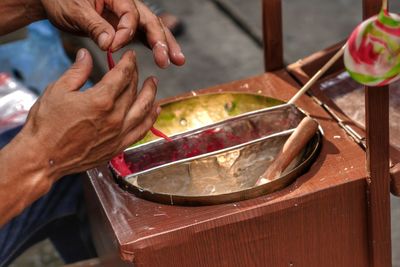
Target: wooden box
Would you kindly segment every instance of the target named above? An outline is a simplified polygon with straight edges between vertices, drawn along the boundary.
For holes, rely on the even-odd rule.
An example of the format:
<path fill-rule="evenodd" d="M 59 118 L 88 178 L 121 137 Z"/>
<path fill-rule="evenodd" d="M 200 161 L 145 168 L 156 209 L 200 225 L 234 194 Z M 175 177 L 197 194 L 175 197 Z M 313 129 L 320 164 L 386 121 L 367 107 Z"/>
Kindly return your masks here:
<path fill-rule="evenodd" d="M 113 179 L 106 165 L 88 172 L 89 178 L 85 187 L 94 239 L 103 266 L 255 266 L 368 266 L 369 260 L 366 168 L 365 163 L 365 153 L 361 147 L 352 140 L 330 115 L 315 101 L 304 95 L 296 104 L 319 122 L 324 132 L 324 138 L 321 153 L 309 171 L 284 190 L 268 195 L 245 201 L 227 204 L 199 207 L 188 207 L 164 205 L 140 199 L 120 189 Z M 298 90 L 298 85 L 284 69 L 283 70 L 199 91 L 198 93 L 229 91 L 249 91 L 287 101 Z"/>

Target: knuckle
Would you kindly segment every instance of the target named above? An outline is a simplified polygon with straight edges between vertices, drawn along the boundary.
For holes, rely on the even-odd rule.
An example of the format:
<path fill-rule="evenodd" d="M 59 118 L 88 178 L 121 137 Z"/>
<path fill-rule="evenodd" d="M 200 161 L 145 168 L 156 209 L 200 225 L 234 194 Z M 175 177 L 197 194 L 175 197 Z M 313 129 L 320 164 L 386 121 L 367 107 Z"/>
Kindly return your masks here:
<path fill-rule="evenodd" d="M 151 109 L 153 105 L 153 103 L 149 101 L 147 101 L 144 103 L 143 110 L 146 112 L 144 113 L 148 113 Z"/>
<path fill-rule="evenodd" d="M 156 112 L 152 112 L 152 113 L 150 117 L 151 125 L 153 125 L 157 120 L 158 116 Z"/>
<path fill-rule="evenodd" d="M 138 134 L 136 140 L 133 142 L 136 142 L 142 139 L 146 136 L 149 131 L 151 127 L 150 126 L 148 127 L 140 127 L 140 129 L 138 129 Z"/>
<path fill-rule="evenodd" d="M 136 114 L 132 114 L 130 118 L 130 123 L 132 124 L 136 124 L 141 121 L 144 117 L 144 115 L 140 113 L 134 113 Z"/>
<path fill-rule="evenodd" d="M 159 115 L 158 114 L 156 111 L 153 111 L 152 114 L 152 123 L 156 122 L 156 120 L 157 120 Z"/>
<path fill-rule="evenodd" d="M 98 110 L 102 112 L 108 112 L 112 111 L 114 107 L 114 103 L 113 102 L 110 98 L 106 97 L 96 97 L 98 98 L 94 98 L 93 101 L 96 108 Z"/>
<path fill-rule="evenodd" d="M 69 73 L 71 73 L 73 75 L 79 74 L 80 70 L 81 72 L 81 68 L 82 67 L 78 66 L 78 64 L 72 64 L 69 69 Z"/>
<path fill-rule="evenodd" d="M 115 88 L 112 90 L 121 90 L 126 88 L 133 79 L 134 77 L 132 73 L 133 73 L 133 70 L 128 67 L 129 68 L 125 68 L 125 67 L 118 70 L 119 72 L 118 76 L 115 77 L 115 85 L 109 88 Z"/>
<path fill-rule="evenodd" d="M 116 134 L 119 134 L 119 131 L 122 125 L 123 120 L 119 117 L 113 117 L 115 118 L 110 118 L 108 122 L 109 127 L 115 130 L 116 130 Z"/>
<path fill-rule="evenodd" d="M 108 99 L 106 100 L 104 100 L 101 107 L 103 111 L 105 111 L 109 112 L 113 110 L 114 105 L 112 100 Z"/>
<path fill-rule="evenodd" d="M 123 78 L 128 79 L 130 79 L 133 75 L 133 68 L 132 64 L 129 64 L 120 68 L 120 71 L 123 76 Z"/>
<path fill-rule="evenodd" d="M 61 80 L 62 84 L 69 87 L 69 85 L 74 84 L 75 84 L 76 81 L 79 81 L 83 79 L 82 75 L 82 71 L 77 67 L 76 66 L 72 66 L 65 77 L 62 78 L 65 78 Z"/>
<path fill-rule="evenodd" d="M 102 23 L 99 21 L 93 21 L 93 20 L 88 22 L 87 27 L 88 31 L 92 37 L 97 37 L 97 36 L 101 31 L 102 33 Z"/>
<path fill-rule="evenodd" d="M 128 62 L 128 66 L 132 68 L 133 69 L 134 69 L 136 65 L 135 66 L 136 62 L 136 53 L 133 51 L 129 51 L 127 54 L 126 59 L 127 57 Z"/>
<path fill-rule="evenodd" d="M 134 68 L 134 64 L 132 64 L 132 62 L 129 58 L 128 63 L 126 60 L 124 63 L 120 64 L 115 67 L 115 79 L 117 80 L 124 81 L 131 80 L 135 72 Z"/>

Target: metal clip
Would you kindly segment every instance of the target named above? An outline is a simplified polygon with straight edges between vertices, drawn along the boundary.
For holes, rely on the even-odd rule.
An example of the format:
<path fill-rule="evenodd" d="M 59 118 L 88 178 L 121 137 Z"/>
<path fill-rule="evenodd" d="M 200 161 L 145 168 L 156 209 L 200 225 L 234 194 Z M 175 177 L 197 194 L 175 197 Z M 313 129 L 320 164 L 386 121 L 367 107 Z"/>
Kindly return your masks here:
<path fill-rule="evenodd" d="M 311 96 L 313 100 L 325 110 L 327 111 L 338 124 L 347 134 L 349 136 L 363 149 L 366 150 L 366 137 L 362 136 L 355 130 L 349 125 L 344 122 L 337 114 L 335 111 L 334 111 L 327 105 L 314 96 Z"/>

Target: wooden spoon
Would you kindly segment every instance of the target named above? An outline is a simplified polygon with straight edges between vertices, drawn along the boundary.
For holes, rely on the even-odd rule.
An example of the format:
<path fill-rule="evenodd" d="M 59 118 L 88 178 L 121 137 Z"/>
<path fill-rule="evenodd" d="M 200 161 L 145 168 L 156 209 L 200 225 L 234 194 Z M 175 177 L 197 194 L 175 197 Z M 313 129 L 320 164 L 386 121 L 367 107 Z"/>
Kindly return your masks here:
<path fill-rule="evenodd" d="M 287 140 L 271 165 L 267 169 L 264 174 L 260 176 L 255 185 L 258 186 L 273 180 L 279 178 L 284 171 L 298 154 L 299 154 L 309 141 L 315 134 L 318 128 L 318 123 L 314 120 L 309 117 L 305 117 L 300 123 L 295 130 L 290 136 Z"/>

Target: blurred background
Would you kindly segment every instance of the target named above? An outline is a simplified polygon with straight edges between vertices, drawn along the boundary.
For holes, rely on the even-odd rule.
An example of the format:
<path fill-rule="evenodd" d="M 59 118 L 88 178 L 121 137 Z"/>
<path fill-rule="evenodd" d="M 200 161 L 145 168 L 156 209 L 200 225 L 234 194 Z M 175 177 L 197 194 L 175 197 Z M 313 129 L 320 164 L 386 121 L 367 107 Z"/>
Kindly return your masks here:
<path fill-rule="evenodd" d="M 194 90 L 235 80 L 263 73 L 262 35 L 261 24 L 261 0 L 180 0 L 148 0 L 152 3 L 177 16 L 184 26 L 184 30 L 177 38 L 187 58 L 187 64 L 183 67 L 170 67 L 166 70 L 158 69 L 154 64 L 151 53 L 144 47 L 138 44 L 131 45 L 137 52 L 141 82 L 146 76 L 154 75 L 160 78 L 158 97 L 162 98 L 172 96 L 187 91 Z M 285 62 L 291 63 L 314 52 L 327 47 L 341 40 L 345 39 L 352 30 L 361 20 L 361 0 L 283 0 L 284 40 L 285 48 Z M 14 262 L 11 266 L 62 266 L 63 264 L 49 241 L 44 241 L 31 248 Z M 63 38 L 66 42 L 79 46 L 89 47 L 93 54 L 97 67 L 96 71 L 92 78 L 94 82 L 98 79 L 107 71 L 106 58 L 104 52 L 98 50 L 90 40 L 83 38 L 73 38 L 64 34 Z M 400 230 L 398 226 L 400 219 L 400 200 L 392 197 L 392 224 L 393 256 L 394 266 L 400 266 Z M 400 1 L 392 1 L 391 12 L 400 12 Z"/>

